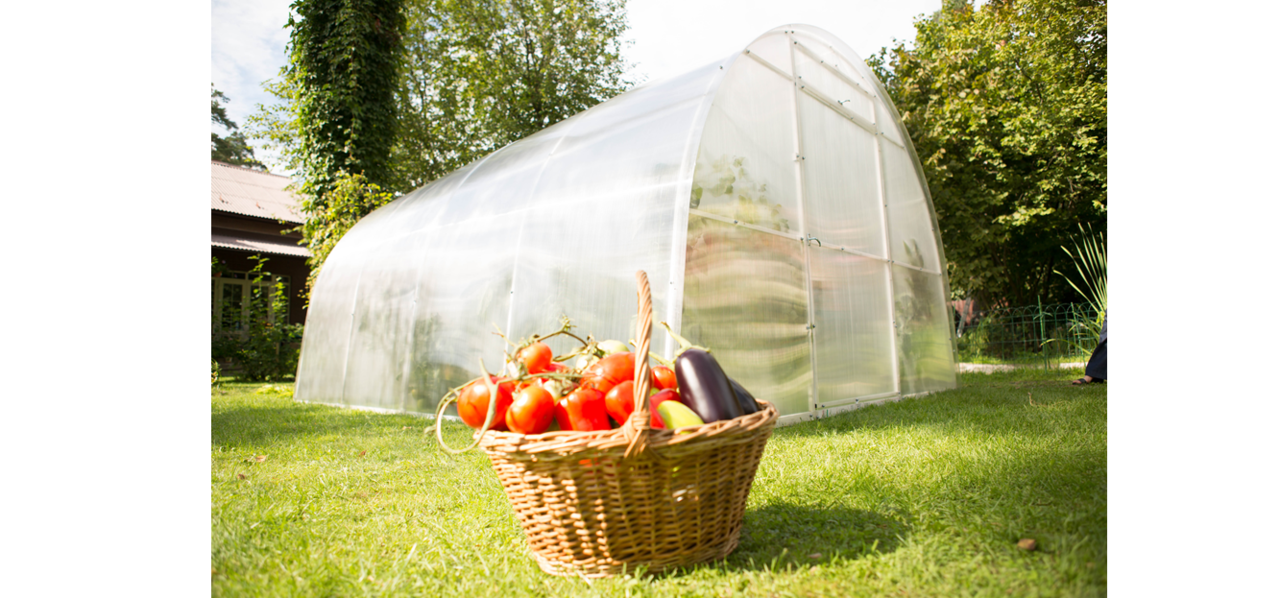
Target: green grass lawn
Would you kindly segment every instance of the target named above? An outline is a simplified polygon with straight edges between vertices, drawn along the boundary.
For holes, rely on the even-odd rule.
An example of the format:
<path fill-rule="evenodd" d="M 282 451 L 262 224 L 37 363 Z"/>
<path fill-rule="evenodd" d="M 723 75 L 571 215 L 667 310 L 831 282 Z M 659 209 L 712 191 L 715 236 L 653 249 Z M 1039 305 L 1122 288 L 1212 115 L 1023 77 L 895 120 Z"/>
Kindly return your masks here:
<path fill-rule="evenodd" d="M 776 430 L 763 459 L 747 507 L 741 544 L 726 560 L 659 577 L 632 576 L 589 581 L 544 575 L 525 551 L 523 534 L 483 454 L 447 455 L 423 431 L 429 420 L 294 403 L 288 386 L 225 383 L 212 391 L 211 501 L 212 505 L 212 593 L 221 596 L 596 596 L 1105 596 L 1107 580 L 1107 386 L 1069 387 L 1080 370 L 961 375 L 961 388 Z M 461 424 L 449 424 L 445 440 L 460 446 L 471 434 Z M 1038 549 L 1027 552 L 1016 545 L 1024 537 L 1036 540 Z"/>

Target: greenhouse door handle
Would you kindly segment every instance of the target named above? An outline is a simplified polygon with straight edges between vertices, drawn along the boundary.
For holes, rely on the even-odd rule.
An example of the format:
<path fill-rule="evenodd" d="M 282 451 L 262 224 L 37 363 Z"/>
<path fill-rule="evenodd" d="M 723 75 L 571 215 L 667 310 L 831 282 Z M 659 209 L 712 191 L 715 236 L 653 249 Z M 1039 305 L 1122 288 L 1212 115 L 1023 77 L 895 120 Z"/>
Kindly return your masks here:
<path fill-rule="evenodd" d="M 809 241 L 817 241 L 819 246 L 821 247 L 822 246 L 821 241 L 817 238 L 810 235 L 805 238 L 806 243 Z"/>

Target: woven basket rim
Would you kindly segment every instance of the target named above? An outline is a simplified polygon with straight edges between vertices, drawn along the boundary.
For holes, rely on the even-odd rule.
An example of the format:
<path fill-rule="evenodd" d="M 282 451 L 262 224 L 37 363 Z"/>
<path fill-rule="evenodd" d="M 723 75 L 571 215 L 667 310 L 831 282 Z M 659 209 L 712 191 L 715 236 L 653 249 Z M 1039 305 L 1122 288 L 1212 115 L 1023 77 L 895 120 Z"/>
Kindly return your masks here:
<path fill-rule="evenodd" d="M 588 451 L 610 451 L 619 447 L 624 448 L 630 443 L 622 427 L 604 431 L 585 432 L 560 430 L 536 435 L 524 435 L 507 431 L 488 430 L 479 440 L 479 447 L 486 451 L 496 451 L 513 454 L 522 453 L 542 459 L 567 458 L 582 458 L 581 453 Z M 752 436 L 761 427 L 772 427 L 779 415 L 775 405 L 765 401 L 758 401 L 762 408 L 755 413 L 728 420 L 724 420 L 672 430 L 668 429 L 649 429 L 646 452 L 656 450 L 655 456 L 661 458 L 662 449 L 680 447 L 694 449 L 695 445 L 703 441 L 729 438 L 737 435 Z"/>

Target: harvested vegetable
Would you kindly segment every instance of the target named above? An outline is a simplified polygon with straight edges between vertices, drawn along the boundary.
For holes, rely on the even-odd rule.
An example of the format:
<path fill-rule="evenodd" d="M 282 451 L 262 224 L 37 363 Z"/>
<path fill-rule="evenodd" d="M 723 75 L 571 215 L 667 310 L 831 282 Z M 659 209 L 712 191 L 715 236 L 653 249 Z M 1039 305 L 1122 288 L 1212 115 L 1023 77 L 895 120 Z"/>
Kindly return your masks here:
<path fill-rule="evenodd" d="M 671 400 L 667 400 L 658 405 L 658 413 L 664 425 L 668 429 L 673 429 L 701 425 L 705 423 L 695 412 L 678 401 Z"/>

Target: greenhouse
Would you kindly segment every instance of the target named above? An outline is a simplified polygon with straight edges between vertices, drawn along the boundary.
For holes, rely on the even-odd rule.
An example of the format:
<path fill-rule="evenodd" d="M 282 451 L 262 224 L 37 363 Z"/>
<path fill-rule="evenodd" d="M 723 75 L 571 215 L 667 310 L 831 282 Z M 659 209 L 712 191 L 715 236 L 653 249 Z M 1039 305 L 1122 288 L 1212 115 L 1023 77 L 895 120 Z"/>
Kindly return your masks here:
<path fill-rule="evenodd" d="M 786 424 L 886 400 L 955 387 L 954 350 L 949 326 L 948 285 L 936 220 L 918 159 L 897 113 L 873 74 L 848 46 L 816 27 L 788 25 L 763 34 L 742 51 L 678 77 L 647 83 L 508 146 L 390 203 L 361 220 L 328 256 L 313 292 L 299 366 L 296 397 L 302 401 L 429 414 L 448 390 L 478 376 L 480 358 L 491 371 L 500 367 L 506 345 L 498 330 L 513 339 L 559 330 L 562 315 L 570 316 L 579 334 L 625 341 L 634 336 L 636 307 L 635 271 L 647 271 L 653 289 L 654 318 L 714 352 L 726 372 L 763 400 L 774 402 Z M 655 325 L 652 351 L 670 357 L 678 345 Z M 549 341 L 557 354 L 574 348 L 562 335 Z"/>

